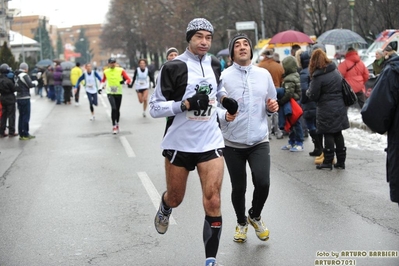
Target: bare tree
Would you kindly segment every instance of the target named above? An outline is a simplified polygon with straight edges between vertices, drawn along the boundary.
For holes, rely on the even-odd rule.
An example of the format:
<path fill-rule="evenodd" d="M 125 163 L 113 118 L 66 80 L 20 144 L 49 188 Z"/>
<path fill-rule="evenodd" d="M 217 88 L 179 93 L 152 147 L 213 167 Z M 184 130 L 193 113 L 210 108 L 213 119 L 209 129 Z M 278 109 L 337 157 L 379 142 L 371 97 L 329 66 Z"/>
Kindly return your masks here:
<path fill-rule="evenodd" d="M 157 62 L 168 48 L 174 46 L 183 52 L 186 47 L 185 33 L 188 22 L 196 17 L 205 17 L 213 24 L 215 31 L 211 51 L 215 52 L 228 46 L 229 38 L 236 32 L 234 23 L 242 21 L 255 21 L 258 26 L 258 36 L 252 31 L 245 31 L 253 41 L 261 36 L 261 24 L 265 24 L 265 37 L 271 37 L 279 32 L 290 29 L 301 31 L 311 35 L 319 36 L 325 31 L 336 28 L 351 28 L 350 6 L 347 0 L 244 0 L 240 1 L 222 0 L 215 1 L 209 0 L 148 0 L 142 1 L 120 0 L 112 0 L 107 17 L 108 22 L 104 26 L 102 37 L 102 47 L 124 53 L 129 57 L 130 62 L 133 66 L 139 57 L 149 57 Z M 396 0 L 356 0 L 354 11 L 354 27 L 356 32 L 370 41 L 374 39 L 375 35 L 387 28 L 399 28 L 399 7 Z M 263 5 L 263 10 L 259 9 Z M 262 23 L 262 13 L 264 18 Z"/>

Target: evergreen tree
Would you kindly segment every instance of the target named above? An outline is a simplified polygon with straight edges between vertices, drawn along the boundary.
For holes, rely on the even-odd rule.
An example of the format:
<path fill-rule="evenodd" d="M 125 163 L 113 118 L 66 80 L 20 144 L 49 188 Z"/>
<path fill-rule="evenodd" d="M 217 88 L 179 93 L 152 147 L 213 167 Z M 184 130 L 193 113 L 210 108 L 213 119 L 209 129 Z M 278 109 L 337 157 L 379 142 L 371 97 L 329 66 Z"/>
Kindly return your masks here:
<path fill-rule="evenodd" d="M 81 28 L 80 31 L 79 36 L 75 44 L 75 52 L 81 54 L 79 62 L 83 63 L 83 64 L 88 62 L 90 61 L 92 56 L 91 55 L 90 44 L 86 36 L 85 35 L 85 29 Z"/>
<path fill-rule="evenodd" d="M 58 32 L 57 37 L 57 47 L 56 51 L 57 51 L 56 57 L 59 58 L 61 58 L 61 55 L 65 54 L 64 53 L 64 46 L 60 35 Z"/>
<path fill-rule="evenodd" d="M 6 63 L 7 64 L 13 69 L 15 70 L 18 66 L 17 61 L 16 63 L 15 58 L 7 44 L 7 42 L 4 42 L 2 47 L 0 49 L 0 64 Z"/>
<path fill-rule="evenodd" d="M 46 20 L 45 18 L 39 20 L 39 26 L 36 30 L 36 32 L 34 36 L 34 40 L 35 40 L 41 44 L 41 47 L 42 59 L 52 59 L 54 56 L 54 49 L 53 49 L 49 35 L 49 33 L 46 28 Z M 40 59 L 40 51 L 37 58 L 37 61 L 41 60 Z"/>

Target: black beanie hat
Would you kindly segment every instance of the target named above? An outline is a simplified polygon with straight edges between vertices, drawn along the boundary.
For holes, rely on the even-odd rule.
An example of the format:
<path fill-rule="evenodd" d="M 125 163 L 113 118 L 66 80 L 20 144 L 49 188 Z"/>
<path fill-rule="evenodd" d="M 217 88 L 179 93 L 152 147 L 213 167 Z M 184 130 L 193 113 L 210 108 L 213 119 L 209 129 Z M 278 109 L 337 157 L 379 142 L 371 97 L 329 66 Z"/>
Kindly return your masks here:
<path fill-rule="evenodd" d="M 187 42 L 189 42 L 196 32 L 202 30 L 208 31 L 213 35 L 214 30 L 212 25 L 207 19 L 203 18 L 196 18 L 189 22 L 189 23 L 186 30 L 186 38 Z"/>
<path fill-rule="evenodd" d="M 230 57 L 234 62 L 234 45 L 237 40 L 242 39 L 246 39 L 250 45 L 251 55 L 250 59 L 252 59 L 253 58 L 252 43 L 251 41 L 246 34 L 242 33 L 237 33 L 230 41 L 228 46 L 229 50 Z"/>

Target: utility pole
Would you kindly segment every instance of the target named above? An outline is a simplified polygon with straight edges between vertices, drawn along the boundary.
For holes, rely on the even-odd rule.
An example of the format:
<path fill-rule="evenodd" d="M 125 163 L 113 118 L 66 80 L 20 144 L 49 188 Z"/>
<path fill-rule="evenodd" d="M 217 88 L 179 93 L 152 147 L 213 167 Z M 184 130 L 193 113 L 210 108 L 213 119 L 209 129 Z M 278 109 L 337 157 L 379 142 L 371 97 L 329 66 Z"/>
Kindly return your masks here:
<path fill-rule="evenodd" d="M 261 38 L 264 39 L 265 39 L 265 32 L 264 17 L 263 2 L 263 0 L 260 0 L 260 4 L 261 18 L 261 36 L 262 34 Z"/>

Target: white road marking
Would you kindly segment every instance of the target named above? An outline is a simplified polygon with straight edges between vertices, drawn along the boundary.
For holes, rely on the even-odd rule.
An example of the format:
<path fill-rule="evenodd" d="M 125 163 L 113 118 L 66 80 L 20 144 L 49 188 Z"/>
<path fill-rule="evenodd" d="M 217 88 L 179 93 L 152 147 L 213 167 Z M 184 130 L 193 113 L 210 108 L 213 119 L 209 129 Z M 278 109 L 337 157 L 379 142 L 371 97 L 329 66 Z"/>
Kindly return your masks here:
<path fill-rule="evenodd" d="M 133 150 L 125 136 L 123 136 L 119 137 L 119 138 L 125 150 L 128 157 L 136 157 L 136 156 Z"/>
<path fill-rule="evenodd" d="M 149 177 L 146 172 L 137 172 L 138 175 L 150 198 L 156 210 L 158 210 L 160 201 L 161 201 L 161 197 L 154 185 Z M 171 215 L 169 219 L 169 224 L 171 224 L 176 225 L 177 224 L 175 220 L 172 215 Z"/>

